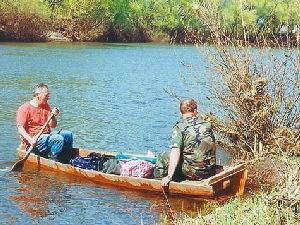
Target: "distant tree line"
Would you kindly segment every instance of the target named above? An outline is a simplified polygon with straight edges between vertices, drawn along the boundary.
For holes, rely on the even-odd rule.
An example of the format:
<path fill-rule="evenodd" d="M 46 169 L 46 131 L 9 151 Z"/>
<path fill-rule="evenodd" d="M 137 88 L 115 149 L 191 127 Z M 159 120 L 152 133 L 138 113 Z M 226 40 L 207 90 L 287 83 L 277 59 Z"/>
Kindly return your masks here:
<path fill-rule="evenodd" d="M 201 38 L 204 42 L 209 41 L 211 31 L 201 21 L 201 8 L 212 2 L 208 0 L 0 0 L 0 40 L 37 41 L 46 40 L 46 31 L 56 31 L 75 41 L 135 42 L 160 41 L 191 42 L 194 37 Z M 262 33 L 269 36 L 296 35 L 300 21 L 300 0 L 215 0 L 214 2 L 219 5 L 218 21 L 224 31 L 231 37 L 238 38 L 244 35 L 246 30 L 248 38 L 252 38 Z"/>

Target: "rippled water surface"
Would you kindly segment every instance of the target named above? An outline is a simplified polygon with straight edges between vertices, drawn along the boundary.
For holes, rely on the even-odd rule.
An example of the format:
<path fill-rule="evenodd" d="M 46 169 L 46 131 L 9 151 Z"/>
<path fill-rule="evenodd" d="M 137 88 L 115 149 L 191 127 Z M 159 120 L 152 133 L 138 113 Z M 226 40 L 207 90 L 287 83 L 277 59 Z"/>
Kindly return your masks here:
<path fill-rule="evenodd" d="M 193 46 L 180 46 L 145 44 L 120 44 L 26 43 L 1 43 L 0 48 L 0 106 L 1 110 L 0 121 L 0 142 L 1 146 L 0 163 L 0 224 L 156 224 L 160 219 L 160 213 L 169 211 L 164 196 L 100 186 L 74 178 L 55 173 L 39 171 L 29 168 L 20 173 L 10 172 L 10 168 L 17 159 L 15 148 L 20 143 L 15 124 L 15 111 L 20 104 L 31 99 L 32 86 L 41 81 L 49 84 L 51 95 L 49 102 L 53 106 L 58 106 L 61 110 L 59 117 L 59 128 L 73 130 L 75 137 L 75 146 L 93 149 L 102 149 L 117 152 L 145 153 L 149 150 L 158 153 L 168 149 L 170 134 L 173 124 L 179 119 L 178 100 L 167 92 L 173 92 L 180 97 L 195 97 L 201 104 L 200 108 L 209 107 L 209 94 L 206 88 L 205 80 L 201 78 L 205 65 L 203 58 Z M 176 212 L 184 209 L 195 210 L 199 203 L 183 199 L 170 199 L 172 207 Z M 184 78 L 185 74 L 191 74 L 201 79 L 195 85 L 187 84 Z"/>

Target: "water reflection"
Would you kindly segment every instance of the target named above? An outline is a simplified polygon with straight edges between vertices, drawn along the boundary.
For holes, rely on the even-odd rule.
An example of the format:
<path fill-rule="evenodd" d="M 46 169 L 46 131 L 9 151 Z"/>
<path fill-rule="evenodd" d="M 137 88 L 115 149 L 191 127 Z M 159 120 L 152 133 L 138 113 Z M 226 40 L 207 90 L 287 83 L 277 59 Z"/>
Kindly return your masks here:
<path fill-rule="evenodd" d="M 67 223 L 75 219 L 77 224 L 81 223 L 112 224 L 121 224 L 128 220 L 128 224 L 140 224 L 142 220 L 144 224 L 154 224 L 161 220 L 161 213 L 169 214 L 175 212 L 175 214 L 199 211 L 203 202 L 190 199 L 170 197 L 167 202 L 163 194 L 126 190 L 120 188 L 96 185 L 92 182 L 60 173 L 42 170 L 38 171 L 27 166 L 24 171 L 17 175 L 19 186 L 16 193 L 10 195 L 10 200 L 16 202 L 19 208 L 30 216 L 33 221 L 38 219 L 39 222 L 44 221 L 49 221 L 49 218 L 59 224 Z M 94 214 L 101 215 L 101 222 L 99 222 L 99 217 Z"/>
<path fill-rule="evenodd" d="M 60 202 L 60 195 L 64 190 L 64 185 L 59 182 L 55 182 L 55 180 L 34 171 L 27 171 L 19 174 L 17 178 L 21 186 L 17 190 L 17 194 L 11 195 L 9 199 L 16 201 L 21 210 L 27 213 L 32 217 L 47 217 L 50 212 L 49 206 L 49 202 Z"/>

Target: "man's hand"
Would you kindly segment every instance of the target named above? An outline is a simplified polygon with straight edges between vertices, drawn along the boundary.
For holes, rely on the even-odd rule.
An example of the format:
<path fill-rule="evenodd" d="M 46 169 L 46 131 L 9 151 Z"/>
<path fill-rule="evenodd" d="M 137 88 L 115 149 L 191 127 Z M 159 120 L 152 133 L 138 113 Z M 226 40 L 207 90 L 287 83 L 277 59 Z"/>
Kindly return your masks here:
<path fill-rule="evenodd" d="M 171 181 L 169 177 L 170 176 L 168 176 L 164 177 L 161 181 L 161 185 L 162 187 L 166 187 L 169 186 L 170 181 Z"/>
<path fill-rule="evenodd" d="M 59 113 L 59 108 L 55 107 L 53 108 L 51 113 L 55 116 L 57 116 Z"/>
<path fill-rule="evenodd" d="M 34 137 L 30 137 L 28 140 L 29 143 L 33 148 L 37 143 L 38 142 L 36 136 L 32 136 Z"/>
<path fill-rule="evenodd" d="M 175 170 L 179 162 L 180 154 L 180 149 L 176 147 L 173 147 L 171 150 L 169 164 L 168 172 L 168 176 L 164 177 L 161 181 L 161 185 L 162 187 L 166 187 L 169 186 L 170 180 L 171 182 L 173 175 L 174 177 Z"/>

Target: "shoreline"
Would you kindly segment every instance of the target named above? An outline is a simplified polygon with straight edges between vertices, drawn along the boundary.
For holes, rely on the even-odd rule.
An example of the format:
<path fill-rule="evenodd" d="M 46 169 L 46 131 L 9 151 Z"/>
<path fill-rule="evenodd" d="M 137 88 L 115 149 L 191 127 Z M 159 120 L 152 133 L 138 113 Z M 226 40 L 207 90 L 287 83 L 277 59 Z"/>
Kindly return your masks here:
<path fill-rule="evenodd" d="M 17 38 L 8 37 L 4 35 L 1 35 L 1 29 L 0 31 L 0 43 L 18 42 L 21 43 L 49 43 L 53 42 L 62 43 L 129 43 L 146 43 L 169 44 L 202 44 L 200 45 L 209 44 L 216 44 L 211 41 L 206 36 L 206 40 L 198 41 L 199 42 L 193 41 L 172 41 L 175 39 L 166 35 L 166 34 L 160 37 L 158 36 L 149 37 L 148 40 L 141 39 L 141 40 L 138 39 L 134 41 L 125 41 L 127 40 L 120 41 L 107 39 L 105 40 L 101 39 L 83 40 L 75 40 L 59 32 L 50 30 L 45 32 L 45 34 L 34 37 L 26 38 L 25 36 Z M 271 36 L 273 37 L 268 37 L 263 40 L 258 40 L 250 38 L 245 43 L 243 39 L 235 39 L 234 41 L 239 45 L 244 46 L 248 45 L 254 47 L 260 47 L 258 48 L 269 47 L 275 48 L 284 47 L 290 47 L 292 48 L 299 47 L 300 43 L 300 39 L 298 36 L 292 37 L 283 36 L 279 37 Z"/>

